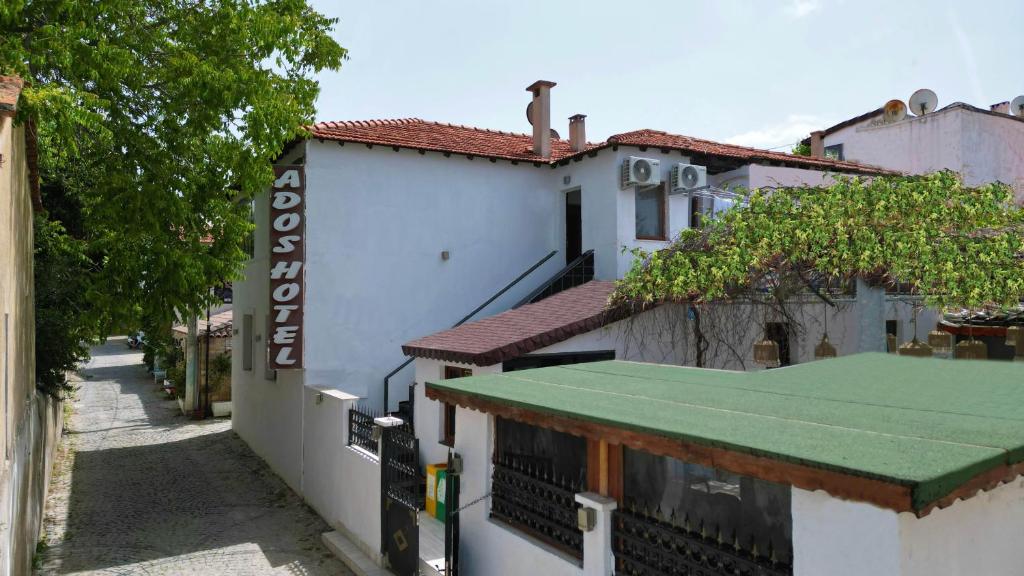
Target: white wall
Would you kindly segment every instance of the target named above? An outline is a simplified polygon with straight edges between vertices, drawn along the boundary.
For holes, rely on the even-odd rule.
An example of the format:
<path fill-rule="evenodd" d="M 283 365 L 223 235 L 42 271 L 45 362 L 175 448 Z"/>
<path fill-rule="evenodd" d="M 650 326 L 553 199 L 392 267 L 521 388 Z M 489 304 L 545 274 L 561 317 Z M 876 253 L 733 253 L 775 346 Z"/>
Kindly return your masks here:
<path fill-rule="evenodd" d="M 378 456 L 348 445 L 349 410 L 357 404 L 358 398 L 337 390 L 305 387 L 303 391 L 305 421 L 304 426 L 302 496 L 332 527 L 343 532 L 371 558 L 380 557 L 380 492 L 381 473 Z"/>
<path fill-rule="evenodd" d="M 306 153 L 307 203 L 305 341 L 305 369 L 308 381 L 327 384 L 365 398 L 376 408 L 382 405 L 384 376 L 405 359 L 399 347 L 408 341 L 449 327 L 554 249 L 561 253 L 477 316 L 483 317 L 508 308 L 564 265 L 563 239 L 556 236 L 559 219 L 564 220 L 564 204 L 549 168 L 468 158 L 379 147 L 371 150 L 362 145 L 310 141 Z M 390 408 L 406 397 L 414 374 L 411 367 L 392 380 Z M 441 251 L 449 251 L 450 260 L 442 260 Z"/>
<path fill-rule="evenodd" d="M 414 424 L 419 443 L 420 463 L 423 468 L 428 464 L 447 462 L 448 446 L 443 444 L 442 415 L 443 406 L 440 402 L 427 398 L 425 394 L 426 383 L 443 380 L 444 366 L 455 366 L 471 369 L 474 375 L 501 373 L 502 363 L 483 367 L 474 365 L 421 358 L 415 358 L 415 370 L 416 394 L 414 404 Z"/>
<path fill-rule="evenodd" d="M 794 488 L 792 494 L 794 576 L 856 576 L 866 574 L 877 576 L 960 576 L 1021 574 L 1024 566 L 1024 477 L 1018 477 L 1013 481 L 919 518 L 909 513 L 898 513 L 869 504 L 839 500 L 821 491 L 811 492 Z"/>
<path fill-rule="evenodd" d="M 489 519 L 490 501 L 486 500 L 460 512 L 460 564 L 462 573 L 476 575 L 500 574 L 504 576 L 581 576 L 583 567 L 575 560 L 550 550 L 537 541 L 529 539 L 512 529 Z M 463 457 L 464 469 L 460 485 L 460 503 L 467 503 L 490 491 L 494 426 L 492 417 L 485 413 L 458 407 L 456 414 L 456 451 Z"/>

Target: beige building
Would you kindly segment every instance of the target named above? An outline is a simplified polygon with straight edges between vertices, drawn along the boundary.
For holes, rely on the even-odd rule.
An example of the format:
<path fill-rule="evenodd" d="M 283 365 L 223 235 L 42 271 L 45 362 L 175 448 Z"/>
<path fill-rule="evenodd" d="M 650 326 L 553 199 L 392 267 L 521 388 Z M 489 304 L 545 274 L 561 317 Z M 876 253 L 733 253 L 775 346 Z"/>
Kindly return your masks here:
<path fill-rule="evenodd" d="M 2 389 L 2 418 L 4 426 L 0 441 L 0 575 L 30 573 L 32 558 L 39 535 L 53 452 L 62 427 L 60 402 L 35 389 L 33 279 L 33 210 L 40 208 L 34 126 L 29 122 L 18 123 L 15 119 L 17 103 L 23 84 L 21 78 L 0 76 L 0 314 L 0 385 Z"/>

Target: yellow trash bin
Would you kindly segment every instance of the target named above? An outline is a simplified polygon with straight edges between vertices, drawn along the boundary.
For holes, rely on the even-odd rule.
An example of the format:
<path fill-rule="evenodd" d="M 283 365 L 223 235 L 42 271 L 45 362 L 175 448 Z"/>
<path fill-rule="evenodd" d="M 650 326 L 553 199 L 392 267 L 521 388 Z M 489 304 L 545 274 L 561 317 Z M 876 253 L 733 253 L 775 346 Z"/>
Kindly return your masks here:
<path fill-rule="evenodd" d="M 429 516 L 436 517 L 437 507 L 437 503 L 439 496 L 437 489 L 439 470 L 443 470 L 447 468 L 447 463 L 429 464 L 426 469 L 426 510 Z M 440 497 L 443 501 L 443 493 Z"/>

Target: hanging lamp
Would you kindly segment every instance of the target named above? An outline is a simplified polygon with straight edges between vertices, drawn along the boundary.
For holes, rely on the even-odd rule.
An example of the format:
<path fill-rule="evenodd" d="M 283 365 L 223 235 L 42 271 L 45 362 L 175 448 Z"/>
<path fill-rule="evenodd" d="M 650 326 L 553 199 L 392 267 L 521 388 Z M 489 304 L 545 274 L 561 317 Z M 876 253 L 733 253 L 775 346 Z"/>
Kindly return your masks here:
<path fill-rule="evenodd" d="M 936 356 L 948 357 L 952 353 L 953 345 L 953 336 L 951 333 L 941 330 L 937 327 L 928 333 L 928 343 Z"/>
<path fill-rule="evenodd" d="M 931 357 L 933 350 L 930 345 L 918 340 L 917 335 L 917 315 L 919 311 L 919 307 L 913 306 L 912 325 L 913 335 L 912 340 L 900 346 L 897 353 L 902 356 L 921 357 Z"/>
<path fill-rule="evenodd" d="M 968 339 L 960 342 L 955 347 L 955 359 L 983 360 L 987 359 L 987 346 L 982 342 L 974 339 L 973 334 L 973 325 L 968 323 Z M 967 321 L 970 322 L 970 317 Z"/>
<path fill-rule="evenodd" d="M 819 360 L 827 358 L 833 358 L 837 356 L 837 349 L 829 342 L 828 335 L 828 306 L 826 302 L 824 313 L 824 332 L 821 340 L 814 350 L 814 355 L 815 359 Z"/>
<path fill-rule="evenodd" d="M 1019 346 L 1024 345 L 1024 328 L 1017 325 L 1012 325 L 1006 328 L 1006 340 L 1005 342 L 1007 346 Z"/>

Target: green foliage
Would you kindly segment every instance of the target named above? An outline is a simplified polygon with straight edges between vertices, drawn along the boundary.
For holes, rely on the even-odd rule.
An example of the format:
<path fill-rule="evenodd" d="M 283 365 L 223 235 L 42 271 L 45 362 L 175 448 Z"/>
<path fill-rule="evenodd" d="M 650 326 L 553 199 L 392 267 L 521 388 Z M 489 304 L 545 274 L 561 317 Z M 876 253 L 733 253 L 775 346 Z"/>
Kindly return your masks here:
<path fill-rule="evenodd" d="M 346 53 L 330 36 L 335 21 L 313 11 L 304 0 L 96 0 L 77 2 L 62 0 L 17 0 L 0 2 L 0 73 L 16 73 L 29 80 L 19 103 L 19 115 L 34 117 L 38 130 L 44 201 L 52 220 L 61 221 L 70 236 L 85 243 L 75 253 L 87 259 L 73 262 L 84 279 L 74 284 L 87 292 L 86 318 L 101 335 L 115 326 L 168 326 L 177 314 L 195 313 L 209 302 L 208 288 L 238 275 L 244 256 L 241 242 L 249 231 L 247 199 L 267 185 L 272 177 L 271 162 L 313 117 L 318 87 L 312 75 L 323 69 L 338 69 Z M 77 343 L 58 357 L 79 357 L 78 333 L 45 334 L 45 340 Z M 52 301 L 53 309 L 40 308 L 41 315 L 77 315 L 81 310 L 66 302 Z M 65 271 L 42 271 L 43 275 L 60 276 Z"/>
<path fill-rule="evenodd" d="M 37 385 L 53 396 L 60 397 L 73 390 L 66 380 L 66 373 L 76 368 L 80 362 L 88 357 L 87 343 L 96 337 L 97 320 L 100 313 L 89 301 L 87 296 L 91 291 L 91 262 L 85 253 L 85 243 L 70 237 L 59 223 L 49 221 L 41 215 L 36 215 L 35 222 L 34 280 L 36 319 L 36 336 L 35 340 Z"/>
<path fill-rule="evenodd" d="M 844 179 L 826 188 L 786 188 L 751 193 L 748 206 L 726 212 L 703 230 L 685 230 L 669 249 L 652 253 L 637 251 L 633 267 L 619 285 L 616 302 L 643 305 L 665 300 L 702 301 L 729 299 L 772 284 L 772 280 L 786 273 L 806 279 L 818 277 L 846 279 L 861 276 L 914 283 L 928 304 L 939 306 L 978 307 L 988 305 L 1016 305 L 1024 295 L 1024 210 L 1014 205 L 1011 188 L 998 183 L 968 189 L 954 173 L 946 172 L 917 177 L 882 177 L 871 179 Z"/>
<path fill-rule="evenodd" d="M 806 156 L 810 156 L 811 152 L 810 143 L 798 142 L 794 147 L 791 152 L 795 155 Z"/>

